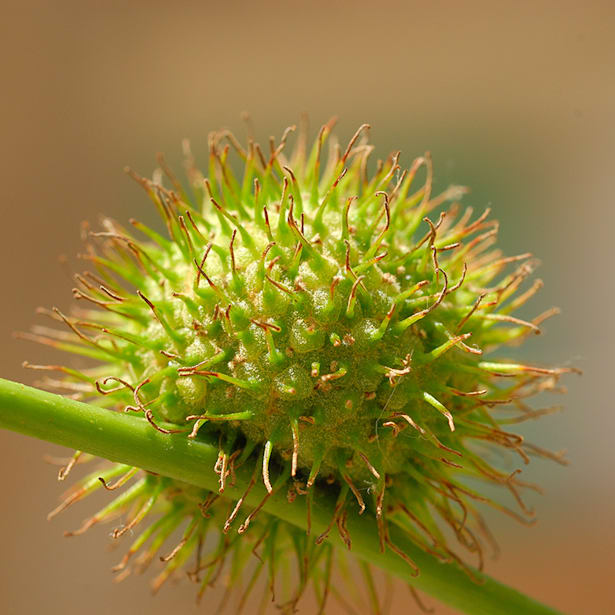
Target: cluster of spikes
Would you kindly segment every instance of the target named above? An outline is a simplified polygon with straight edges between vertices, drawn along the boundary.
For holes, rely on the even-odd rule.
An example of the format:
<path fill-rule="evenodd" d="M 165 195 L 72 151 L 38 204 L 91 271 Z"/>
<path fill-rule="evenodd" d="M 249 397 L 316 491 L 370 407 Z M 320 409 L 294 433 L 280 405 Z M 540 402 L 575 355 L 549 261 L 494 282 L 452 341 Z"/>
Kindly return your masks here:
<path fill-rule="evenodd" d="M 56 308 L 44 314 L 68 328 L 36 327 L 26 337 L 94 360 L 94 366 L 80 369 L 58 365 L 26 365 L 32 369 L 61 373 L 42 384 L 90 404 L 144 416 L 155 430 L 219 442 L 219 458 L 211 471 L 219 475 L 219 492 L 210 492 L 116 463 L 89 475 L 76 486 L 52 515 L 98 489 L 126 489 L 73 534 L 81 533 L 97 523 L 125 515 L 126 522 L 113 532 L 114 539 L 143 528 L 116 569 L 121 575 L 146 566 L 175 532 L 184 532 L 177 546 L 161 557 L 167 566 L 155 581 L 156 589 L 193 555 L 188 576 L 200 584 L 199 596 L 224 571 L 229 589 L 245 582 L 245 567 L 251 571 L 238 605 L 242 608 L 261 571 L 267 571 L 271 593 L 284 559 L 296 556 L 298 583 L 290 596 L 275 601 L 291 612 L 310 580 L 323 610 L 328 594 L 340 594 L 330 582 L 333 553 L 339 562 L 342 554 L 326 540 L 330 531 L 337 531 L 350 550 L 353 540 L 345 525 L 349 515 L 372 514 L 382 549 L 393 549 L 417 575 L 420 570 L 389 538 L 392 523 L 423 549 L 472 573 L 461 550 L 482 568 L 484 545 L 496 547 L 478 506 L 490 506 L 527 525 L 535 520 L 520 491 L 539 488 L 520 479 L 520 468 L 536 455 L 564 463 L 562 454 L 549 452 L 508 431 L 508 426 L 552 412 L 558 408 L 532 409 L 527 399 L 539 393 L 561 391 L 557 381 L 566 368 L 547 368 L 487 356 L 499 347 L 517 343 L 535 333 L 553 309 L 528 322 L 513 315 L 543 284 L 527 282 L 536 263 L 529 253 L 506 258 L 494 247 L 498 226 L 486 211 L 478 215 L 457 203 L 466 190 L 456 186 L 432 195 L 432 163 L 428 153 L 402 170 L 397 151 L 369 171 L 368 125 L 361 126 L 345 148 L 335 140 L 332 121 L 322 127 L 310 148 L 303 126 L 290 153 L 291 127 L 265 151 L 250 137 L 245 148 L 227 130 L 209 135 L 209 172 L 202 174 L 185 142 L 185 187 L 162 159 L 151 180 L 128 170 L 154 204 L 166 228 L 165 235 L 131 218 L 131 228 L 104 218 L 101 231 L 86 230 L 89 270 L 75 276 L 74 298 L 80 303 L 68 316 Z M 285 489 L 290 498 L 318 498 L 321 492 L 333 493 L 338 501 L 327 532 L 309 536 L 261 509 L 243 510 L 245 502 L 224 496 L 239 464 L 254 467 L 254 481 L 263 480 L 267 495 Z M 502 487 L 515 508 L 480 493 L 479 482 Z M 60 477 L 85 456 L 78 451 Z M 373 590 L 368 564 L 359 564 L 365 572 Z M 373 610 L 378 612 L 378 598 L 372 595 Z"/>

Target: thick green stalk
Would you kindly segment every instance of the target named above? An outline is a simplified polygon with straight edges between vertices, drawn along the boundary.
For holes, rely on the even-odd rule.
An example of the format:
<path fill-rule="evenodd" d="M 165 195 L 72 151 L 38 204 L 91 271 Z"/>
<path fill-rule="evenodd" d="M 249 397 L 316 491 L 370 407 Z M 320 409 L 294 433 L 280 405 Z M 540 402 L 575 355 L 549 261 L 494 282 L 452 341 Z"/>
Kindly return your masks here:
<path fill-rule="evenodd" d="M 99 408 L 6 380 L 0 379 L 0 427 L 93 454 L 114 461 L 132 465 L 214 491 L 218 490 L 218 476 L 211 470 L 218 456 L 217 446 L 202 441 L 188 440 L 185 435 L 165 435 L 153 429 L 145 419 Z M 412 584 L 417 588 L 465 613 L 480 615 L 554 615 L 558 612 L 480 573 L 474 573 L 483 583 L 475 583 L 456 565 L 442 563 L 416 546 L 391 524 L 390 535 L 392 542 L 408 555 L 420 567 L 420 575 L 414 578 L 410 567 L 390 549 L 381 552 L 374 518 L 355 515 L 350 517 L 347 525 L 352 538 L 352 550 L 355 555 Z M 306 509 L 302 497 L 290 504 L 285 493 L 278 492 L 267 500 L 264 510 L 298 527 L 306 529 Z M 332 516 L 335 502 L 325 497 L 315 499 L 312 512 L 312 527 L 315 534 L 324 531 Z M 243 493 L 253 472 L 250 468 L 243 467 L 238 470 L 236 487 L 226 487 L 225 496 L 239 498 Z M 265 495 L 264 487 L 254 487 L 246 499 L 249 504 L 257 505 Z M 341 547 L 341 540 L 332 533 L 330 539 Z"/>

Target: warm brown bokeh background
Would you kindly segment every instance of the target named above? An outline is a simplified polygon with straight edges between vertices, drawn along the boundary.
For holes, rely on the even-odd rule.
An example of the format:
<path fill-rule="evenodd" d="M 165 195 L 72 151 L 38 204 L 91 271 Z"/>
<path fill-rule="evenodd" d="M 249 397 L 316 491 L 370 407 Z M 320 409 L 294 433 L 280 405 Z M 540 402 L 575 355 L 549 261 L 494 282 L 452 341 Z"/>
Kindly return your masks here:
<path fill-rule="evenodd" d="M 177 163 L 181 138 L 189 136 L 197 153 L 205 151 L 206 133 L 225 124 L 242 134 L 239 112 L 250 110 L 262 137 L 277 133 L 307 110 L 315 125 L 334 114 L 341 115 L 340 133 L 344 139 L 362 122 L 370 122 L 378 154 L 403 147 L 406 162 L 428 148 L 433 151 L 439 185 L 460 181 L 474 187 L 467 201 L 480 210 L 490 202 L 502 224 L 502 243 L 509 253 L 532 250 L 545 262 L 540 272 L 547 287 L 531 305 L 535 314 L 556 303 L 564 314 L 548 323 L 545 335 L 532 341 L 526 352 L 541 360 L 574 364 L 586 370 L 583 379 L 570 378 L 567 411 L 525 431 L 551 448 L 568 447 L 572 465 L 567 470 L 539 461 L 529 471 L 530 478 L 547 485 L 547 495 L 534 501 L 540 513 L 540 525 L 528 530 L 491 514 L 504 554 L 488 569 L 496 576 L 572 614 L 615 613 L 612 576 L 615 544 L 612 436 L 615 425 L 612 404 L 613 286 L 611 241 L 614 217 L 612 168 L 615 160 L 615 14 L 610 2 L 393 2 L 225 3 L 95 2 L 82 1 L 3 3 L 0 30 L 2 67 L 0 176 L 3 240 L 0 244 L 0 367 L 1 376 L 31 383 L 32 375 L 20 369 L 21 360 L 50 361 L 50 352 L 13 339 L 10 332 L 31 326 L 37 304 L 68 306 L 71 283 L 56 259 L 59 254 L 75 255 L 80 249 L 79 222 L 105 212 L 122 220 L 149 207 L 144 196 L 121 172 L 126 163 L 149 175 L 158 150 Z M 109 568 L 119 555 L 104 552 L 108 540 L 104 528 L 71 542 L 62 538 L 62 529 L 75 526 L 86 515 L 87 504 L 49 525 L 44 520 L 60 491 L 53 468 L 42 463 L 43 454 L 61 452 L 52 446 L 0 432 L 0 461 L 2 469 L 0 599 L 2 613 L 125 615 L 146 609 L 150 614 L 213 612 L 194 607 L 192 587 L 169 587 L 153 600 L 141 578 L 112 585 Z M 415 610 L 403 588 L 398 590 L 393 613 Z"/>

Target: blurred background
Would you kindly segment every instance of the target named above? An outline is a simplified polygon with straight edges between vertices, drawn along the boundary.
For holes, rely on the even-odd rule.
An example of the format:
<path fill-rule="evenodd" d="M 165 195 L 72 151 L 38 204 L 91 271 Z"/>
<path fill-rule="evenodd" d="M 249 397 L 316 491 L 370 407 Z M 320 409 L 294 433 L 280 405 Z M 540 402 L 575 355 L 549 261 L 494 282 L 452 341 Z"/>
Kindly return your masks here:
<path fill-rule="evenodd" d="M 615 423 L 612 402 L 613 343 L 613 168 L 615 160 L 615 10 L 610 2 L 277 2 L 65 2 L 3 2 L 0 35 L 2 67 L 0 178 L 3 240 L 0 244 L 0 376 L 31 383 L 34 375 L 20 368 L 22 361 L 54 362 L 59 356 L 11 337 L 14 330 L 26 330 L 37 320 L 33 310 L 40 305 L 69 308 L 72 283 L 58 256 L 67 255 L 71 267 L 79 268 L 80 223 L 106 213 L 124 222 L 132 215 L 153 219 L 146 196 L 121 171 L 126 163 L 147 176 L 154 170 L 156 152 L 162 151 L 177 168 L 184 136 L 191 139 L 196 154 L 205 154 L 207 132 L 225 126 L 244 136 L 241 111 L 250 111 L 259 137 L 277 136 L 307 111 L 314 131 L 332 115 L 339 115 L 338 133 L 344 142 L 363 121 L 372 124 L 371 139 L 380 157 L 402 148 L 405 164 L 428 149 L 433 153 L 436 184 L 463 183 L 473 189 L 465 201 L 480 211 L 489 204 L 502 224 L 500 243 L 509 254 L 531 251 L 543 261 L 539 274 L 546 286 L 530 305 L 534 315 L 555 304 L 563 311 L 519 352 L 540 361 L 583 368 L 585 376 L 567 378 L 566 412 L 527 426 L 524 432 L 546 447 L 569 449 L 570 467 L 536 461 L 525 475 L 545 486 L 546 496 L 530 500 L 539 512 L 539 525 L 527 529 L 489 512 L 488 518 L 503 550 L 498 561 L 488 563 L 486 572 L 570 614 L 615 614 L 612 573 L 615 562 L 615 490 L 612 436 Z M 64 540 L 62 530 L 75 528 L 93 507 L 86 503 L 48 524 L 44 518 L 62 492 L 54 468 L 43 461 L 45 455 L 65 455 L 61 448 L 0 432 L 2 479 L 0 590 L 3 613 L 128 614 L 140 610 L 153 614 L 213 612 L 195 607 L 193 588 L 185 582 L 165 588 L 153 599 L 143 578 L 113 584 L 109 568 L 120 556 L 108 551 L 108 530 L 99 528 L 78 539 Z M 392 613 L 417 611 L 405 588 L 396 587 Z M 314 613 L 314 604 L 306 601 L 299 613 Z M 438 614 L 453 613 L 438 605 Z"/>

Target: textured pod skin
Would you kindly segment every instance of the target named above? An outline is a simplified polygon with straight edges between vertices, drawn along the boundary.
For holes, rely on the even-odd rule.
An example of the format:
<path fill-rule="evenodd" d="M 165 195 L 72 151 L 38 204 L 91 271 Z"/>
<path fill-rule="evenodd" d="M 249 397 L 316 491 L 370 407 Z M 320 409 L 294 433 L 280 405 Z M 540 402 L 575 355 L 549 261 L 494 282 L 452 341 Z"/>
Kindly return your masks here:
<path fill-rule="evenodd" d="M 211 134 L 208 177 L 199 172 L 187 148 L 188 191 L 164 164 L 151 181 L 129 172 L 147 192 L 167 228 L 164 236 L 132 219 L 133 230 L 106 218 L 101 232 L 91 232 L 87 255 L 92 268 L 76 278 L 75 298 L 83 305 L 69 317 L 56 310 L 49 314 L 69 327 L 69 333 L 39 329 L 30 337 L 94 359 L 98 366 L 82 371 L 62 367 L 63 379 L 46 382 L 86 401 L 114 409 L 142 413 L 159 431 L 183 430 L 190 439 L 206 432 L 220 438 L 220 455 L 216 466 L 222 494 L 238 463 L 253 464 L 268 490 L 289 488 L 289 497 L 317 497 L 319 486 L 339 493 L 333 524 L 350 547 L 344 520 L 348 514 L 373 513 L 383 548 L 392 548 L 386 524 L 399 524 L 420 545 L 446 559 L 461 560 L 446 542 L 441 523 L 451 526 L 461 547 L 483 558 L 479 535 L 489 536 L 475 502 L 487 503 L 528 524 L 532 520 L 518 493 L 520 487 L 534 487 L 519 480 L 513 457 L 526 464 L 532 454 L 562 459 L 505 430 L 505 426 L 545 412 L 531 410 L 524 400 L 536 393 L 553 390 L 563 369 L 548 369 L 487 357 L 497 348 L 538 332 L 547 313 L 528 323 L 511 315 L 541 286 L 525 284 L 534 266 L 529 254 L 505 259 L 493 246 L 498 224 L 456 203 L 465 190 L 456 186 L 434 197 L 430 156 L 420 157 L 403 171 L 394 153 L 368 176 L 366 126 L 361 126 L 344 151 L 331 138 L 331 124 L 323 126 L 310 150 L 303 132 L 290 155 L 284 155 L 289 130 L 267 155 L 251 140 L 246 150 L 225 132 Z M 159 477 L 143 476 L 81 529 L 126 510 L 134 511 L 119 536 L 156 512 L 157 520 L 140 535 L 119 568 L 125 568 L 131 555 L 149 541 L 143 560 L 146 564 L 175 528 L 184 522 L 185 535 L 156 584 L 161 584 L 195 549 L 200 554 L 208 530 L 224 528 L 214 559 L 218 564 L 232 553 L 236 579 L 251 552 L 237 536 L 248 533 L 262 548 L 265 559 L 297 552 L 300 583 L 285 605 L 292 609 L 310 576 L 327 588 L 331 551 L 320 536 L 316 543 L 264 513 L 239 521 L 240 508 L 223 498 Z M 121 485 L 141 474 L 137 469 L 115 466 L 85 478 L 59 510 L 117 476 Z M 468 477 L 504 486 L 521 506 L 519 514 L 469 488 Z M 197 567 L 191 575 L 207 587 L 217 566 Z M 497 468 L 490 450 L 510 451 L 511 459 Z M 244 165 L 238 177 L 228 159 L 233 150 Z"/>

